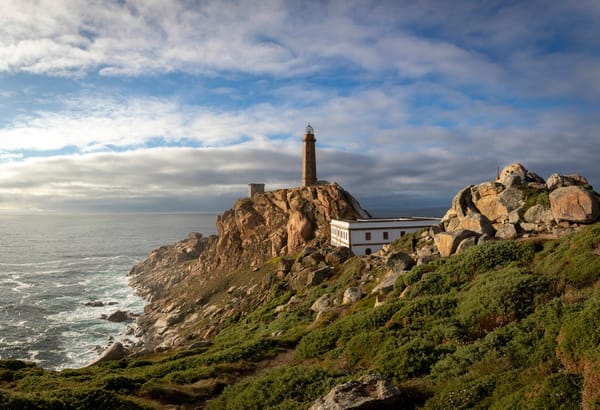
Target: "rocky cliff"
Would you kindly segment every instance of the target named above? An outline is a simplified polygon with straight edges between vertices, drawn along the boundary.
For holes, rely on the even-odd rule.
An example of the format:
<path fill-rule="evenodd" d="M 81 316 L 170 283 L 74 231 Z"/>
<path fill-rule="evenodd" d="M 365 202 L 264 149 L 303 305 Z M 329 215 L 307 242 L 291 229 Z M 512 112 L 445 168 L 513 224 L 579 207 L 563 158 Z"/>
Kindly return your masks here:
<path fill-rule="evenodd" d="M 148 258 L 136 265 L 130 272 L 130 283 L 148 302 L 144 315 L 138 322 L 137 335 L 143 339 L 137 350 L 166 349 L 209 337 L 217 330 L 220 323 L 234 316 L 242 314 L 261 301 L 269 290 L 269 277 L 276 269 L 260 269 L 269 261 L 278 261 L 287 255 L 293 255 L 310 245 L 318 247 L 329 242 L 329 222 L 331 218 L 352 219 L 369 216 L 353 197 L 336 183 L 309 187 L 276 190 L 237 201 L 232 208 L 217 217 L 216 225 L 218 234 L 208 237 L 195 233 L 190 234 L 187 239 L 170 246 L 164 246 L 152 251 Z M 284 259 L 282 272 L 289 273 L 293 260 Z M 322 266 L 321 275 L 325 274 L 328 266 Z M 300 282 L 308 280 L 300 275 Z"/>

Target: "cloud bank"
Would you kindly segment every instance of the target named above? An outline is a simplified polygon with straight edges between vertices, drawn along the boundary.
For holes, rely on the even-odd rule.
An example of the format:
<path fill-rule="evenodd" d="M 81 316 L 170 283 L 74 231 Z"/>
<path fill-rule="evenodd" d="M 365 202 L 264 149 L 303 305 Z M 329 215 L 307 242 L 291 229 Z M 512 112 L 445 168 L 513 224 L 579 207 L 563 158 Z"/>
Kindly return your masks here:
<path fill-rule="evenodd" d="M 247 182 L 266 182 L 270 188 L 299 185 L 302 129 L 310 121 L 317 132 L 319 178 L 339 182 L 369 207 L 445 206 L 453 193 L 465 184 L 492 179 L 498 167 L 517 161 L 546 177 L 553 172 L 584 174 L 597 186 L 600 176 L 596 163 L 600 132 L 600 31 L 597 27 L 600 9 L 595 1 L 580 1 L 577 5 L 555 2 L 486 3 L 429 1 L 324 2 L 144 1 L 6 1 L 0 23 L 0 210 L 222 210 L 244 193 Z"/>

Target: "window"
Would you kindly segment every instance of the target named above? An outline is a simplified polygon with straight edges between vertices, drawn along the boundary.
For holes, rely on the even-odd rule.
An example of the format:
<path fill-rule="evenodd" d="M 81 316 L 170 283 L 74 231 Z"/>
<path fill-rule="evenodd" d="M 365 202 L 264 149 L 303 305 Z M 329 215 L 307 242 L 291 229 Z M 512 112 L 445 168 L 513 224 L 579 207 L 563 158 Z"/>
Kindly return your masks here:
<path fill-rule="evenodd" d="M 371 239 L 371 232 L 365 232 L 365 240 L 366 240 L 370 241 Z"/>
<path fill-rule="evenodd" d="M 367 248 L 365 251 L 365 255 L 371 255 L 372 252 L 370 248 Z"/>
<path fill-rule="evenodd" d="M 405 236 L 406 235 L 406 231 L 401 231 L 401 237 Z"/>
<path fill-rule="evenodd" d="M 389 239 L 389 235 L 387 231 L 384 231 L 383 234 L 383 238 L 384 240 L 388 240 Z"/>

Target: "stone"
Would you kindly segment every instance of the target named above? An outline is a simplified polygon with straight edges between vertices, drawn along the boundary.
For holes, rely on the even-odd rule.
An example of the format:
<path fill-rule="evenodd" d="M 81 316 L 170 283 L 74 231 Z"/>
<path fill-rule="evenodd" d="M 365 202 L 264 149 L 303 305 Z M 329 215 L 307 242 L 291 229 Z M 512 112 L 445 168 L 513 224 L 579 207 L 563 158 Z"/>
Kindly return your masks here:
<path fill-rule="evenodd" d="M 374 409 L 401 408 L 399 401 L 400 392 L 389 380 L 378 374 L 363 376 L 357 380 L 352 380 L 334 387 L 327 395 L 316 400 L 310 408 L 310 410 L 319 410 Z"/>
<path fill-rule="evenodd" d="M 466 230 L 482 234 L 494 235 L 495 231 L 494 227 L 486 217 L 478 213 L 471 213 L 465 217 L 460 220 L 460 230 Z"/>
<path fill-rule="evenodd" d="M 351 304 L 356 302 L 362 298 L 363 294 L 360 288 L 358 287 L 350 287 L 344 292 L 343 297 L 342 304 Z"/>
<path fill-rule="evenodd" d="M 302 258 L 302 263 L 306 266 L 315 266 L 319 264 L 320 262 L 324 261 L 325 258 L 323 254 L 316 252 Z"/>
<path fill-rule="evenodd" d="M 551 191 L 561 187 L 574 186 L 581 186 L 588 185 L 588 181 L 585 177 L 578 175 L 563 175 L 556 173 L 554 173 L 547 179 L 546 184 L 547 188 Z"/>
<path fill-rule="evenodd" d="M 326 310 L 331 307 L 332 307 L 332 302 L 331 297 L 329 294 L 325 294 L 320 297 L 312 304 L 310 309 L 313 311 L 318 313 Z"/>
<path fill-rule="evenodd" d="M 514 224 L 507 223 L 499 226 L 499 228 L 497 229 L 495 237 L 499 239 L 504 239 L 506 240 L 511 239 L 515 239 L 517 236 L 517 232 L 516 228 Z"/>
<path fill-rule="evenodd" d="M 472 236 L 462 240 L 457 247 L 456 251 L 457 255 L 463 252 L 467 249 L 477 244 L 478 237 L 474 236 Z"/>
<path fill-rule="evenodd" d="M 579 186 L 560 187 L 550 193 L 550 203 L 553 217 L 557 222 L 561 222 L 565 221 L 575 223 L 584 223 L 586 224 L 596 222 L 600 216 L 600 207 L 597 200 L 592 193 Z"/>
<path fill-rule="evenodd" d="M 391 268 L 395 271 L 403 271 L 410 270 L 416 263 L 411 256 L 403 252 L 395 252 L 386 257 L 385 261 L 386 265 Z"/>
<path fill-rule="evenodd" d="M 102 353 L 100 357 L 94 360 L 87 365 L 90 366 L 98 364 L 103 362 L 110 361 L 120 360 L 126 356 L 126 352 L 124 346 L 120 342 L 116 342 Z"/>
<path fill-rule="evenodd" d="M 395 282 L 396 282 L 397 278 L 406 273 L 406 271 L 397 271 L 392 269 L 385 274 L 381 279 L 379 283 L 372 289 L 371 293 L 375 294 L 378 293 L 387 293 L 393 290 Z"/>
<path fill-rule="evenodd" d="M 505 167 L 501 172 L 498 179 L 499 182 L 508 187 L 516 184 L 533 182 L 540 183 L 545 183 L 544 179 L 535 173 L 527 170 L 522 164 L 518 163 L 514 163 Z"/>
<path fill-rule="evenodd" d="M 536 204 L 531 207 L 525 211 L 523 218 L 526 222 L 533 223 L 544 223 L 549 224 L 553 222 L 554 218 L 552 214 L 552 210 L 550 208 L 540 204 Z"/>
<path fill-rule="evenodd" d="M 113 322 L 123 322 L 131 319 L 128 313 L 120 310 L 117 310 L 117 311 L 107 316 L 106 320 Z"/>
<path fill-rule="evenodd" d="M 460 230 L 452 232 L 442 232 L 434 236 L 435 243 L 441 256 L 446 257 L 452 255 L 456 250 L 460 242 L 465 239 L 472 236 L 477 236 L 477 233 L 469 230 Z"/>
<path fill-rule="evenodd" d="M 331 272 L 332 272 L 332 268 L 327 266 L 313 271 L 309 272 L 307 277 L 306 284 L 307 287 L 313 286 L 317 286 L 330 276 Z"/>
<path fill-rule="evenodd" d="M 101 301 L 89 301 L 91 302 L 87 302 L 83 305 L 87 306 L 94 307 L 100 307 L 104 306 L 104 303 Z"/>
<path fill-rule="evenodd" d="M 326 253 L 325 258 L 325 262 L 331 265 L 337 265 L 342 263 L 354 256 L 353 252 L 347 247 L 337 247 L 330 252 Z"/>
<path fill-rule="evenodd" d="M 541 225 L 537 223 L 522 222 L 521 224 L 520 222 L 520 227 L 523 231 L 528 232 L 536 232 L 541 230 Z"/>

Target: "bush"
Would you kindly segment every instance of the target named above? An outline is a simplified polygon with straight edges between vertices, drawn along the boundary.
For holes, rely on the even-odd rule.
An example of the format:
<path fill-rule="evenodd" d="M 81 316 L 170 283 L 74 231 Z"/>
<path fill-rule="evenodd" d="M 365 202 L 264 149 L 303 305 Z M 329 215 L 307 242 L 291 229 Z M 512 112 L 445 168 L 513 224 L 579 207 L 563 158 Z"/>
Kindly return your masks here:
<path fill-rule="evenodd" d="M 289 367 L 285 366 L 272 369 L 261 375 L 253 378 L 244 380 L 237 384 L 226 387 L 218 398 L 207 405 L 208 409 L 272 409 L 276 408 L 283 409 L 304 409 L 317 398 L 327 393 L 331 388 L 342 380 L 341 374 L 317 368 L 305 367 Z"/>
<path fill-rule="evenodd" d="M 458 307 L 458 316 L 471 330 L 473 335 L 476 336 L 521 318 L 533 312 L 535 308 L 536 296 L 548 292 L 549 282 L 545 279 L 528 273 L 524 268 L 511 267 L 495 272 L 489 272 L 479 275 L 473 282 L 469 284 L 461 295 Z"/>
<path fill-rule="evenodd" d="M 582 311 L 572 315 L 569 319 L 565 321 L 560 333 L 559 344 L 559 349 L 569 360 L 588 359 L 600 350 L 600 288 L 597 288 L 592 298 L 586 302 Z"/>
<path fill-rule="evenodd" d="M 344 342 L 349 340 L 358 333 L 374 330 L 385 325 L 390 318 L 404 303 L 402 302 L 396 302 L 363 311 L 359 311 L 352 315 L 340 319 L 324 328 L 314 330 L 303 337 L 300 341 L 296 349 L 296 356 L 301 360 L 319 356 L 326 353 L 335 348 L 339 339 Z"/>
<path fill-rule="evenodd" d="M 568 238 L 564 238 L 554 247 L 550 247 L 541 253 L 537 261 L 535 269 L 537 273 L 546 275 L 553 278 L 563 279 L 579 287 L 590 284 L 600 278 L 600 223 L 596 223 L 588 228 L 574 234 Z"/>
<path fill-rule="evenodd" d="M 407 302 L 405 306 L 398 310 L 391 318 L 388 323 L 388 327 L 392 327 L 399 326 L 403 327 L 415 323 L 422 323 L 427 320 L 436 319 L 454 316 L 458 301 L 455 297 L 444 294 L 439 296 L 424 296 Z"/>
<path fill-rule="evenodd" d="M 493 392 L 495 387 L 494 377 L 489 376 L 472 381 L 453 384 L 435 395 L 425 403 L 424 409 L 430 409 L 434 410 L 443 409 L 487 409 L 491 406 L 489 398 Z"/>

